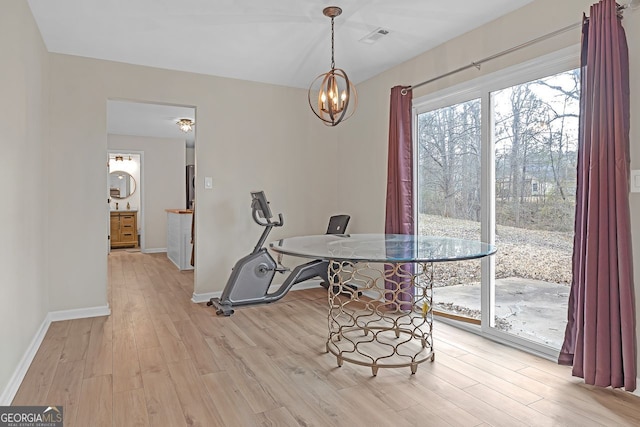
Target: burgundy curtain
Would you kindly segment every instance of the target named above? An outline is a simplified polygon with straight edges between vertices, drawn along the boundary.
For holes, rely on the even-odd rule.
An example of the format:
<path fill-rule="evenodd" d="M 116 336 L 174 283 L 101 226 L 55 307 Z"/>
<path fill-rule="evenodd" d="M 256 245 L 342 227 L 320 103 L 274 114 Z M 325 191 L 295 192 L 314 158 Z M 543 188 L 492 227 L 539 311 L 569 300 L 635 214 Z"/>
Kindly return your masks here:
<path fill-rule="evenodd" d="M 388 159 L 385 234 L 414 234 L 413 206 L 413 162 L 412 123 L 412 90 L 399 86 L 391 88 Z M 401 94 L 404 88 L 406 95 Z"/>
<path fill-rule="evenodd" d="M 413 154 L 412 131 L 412 90 L 401 86 L 391 88 L 388 159 L 385 234 L 414 234 L 413 204 Z M 400 277 L 387 275 L 386 288 L 398 291 L 393 293 L 387 293 L 387 301 L 413 301 L 413 287 L 410 279 L 411 275 Z M 402 304 L 401 310 L 410 310 L 412 305 Z M 399 304 L 392 304 L 397 309 Z"/>
<path fill-rule="evenodd" d="M 584 379 L 588 385 L 623 387 L 629 392 L 636 388 L 636 361 L 635 316 L 631 244 L 629 198 L 629 125 L 630 121 L 629 66 L 626 39 L 614 0 L 603 0 L 591 6 L 589 20 L 584 20 L 582 40 L 580 119 L 572 286 L 569 299 L 568 322 L 559 359 L 560 364 L 573 365 L 573 375 Z"/>

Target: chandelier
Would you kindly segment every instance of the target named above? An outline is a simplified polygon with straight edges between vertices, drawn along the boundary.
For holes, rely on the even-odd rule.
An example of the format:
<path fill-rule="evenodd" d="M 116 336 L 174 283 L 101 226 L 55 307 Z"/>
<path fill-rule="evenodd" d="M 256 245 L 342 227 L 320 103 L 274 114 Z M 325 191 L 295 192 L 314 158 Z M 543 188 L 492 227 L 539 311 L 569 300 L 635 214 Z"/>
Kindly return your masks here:
<path fill-rule="evenodd" d="M 308 95 L 309 105 L 316 116 L 321 119 L 324 124 L 328 126 L 335 126 L 352 116 L 357 106 L 357 95 L 355 87 L 350 81 L 345 71 L 335 67 L 334 52 L 334 18 L 338 16 L 342 13 L 342 9 L 335 6 L 330 6 L 323 9 L 323 14 L 331 19 L 331 70 L 326 73 L 320 75 L 310 84 Z"/>
<path fill-rule="evenodd" d="M 187 118 L 182 118 L 184 119 L 180 119 L 176 122 L 181 131 L 185 132 L 186 133 L 190 132 L 195 124 L 195 123 L 196 122 L 191 119 Z"/>

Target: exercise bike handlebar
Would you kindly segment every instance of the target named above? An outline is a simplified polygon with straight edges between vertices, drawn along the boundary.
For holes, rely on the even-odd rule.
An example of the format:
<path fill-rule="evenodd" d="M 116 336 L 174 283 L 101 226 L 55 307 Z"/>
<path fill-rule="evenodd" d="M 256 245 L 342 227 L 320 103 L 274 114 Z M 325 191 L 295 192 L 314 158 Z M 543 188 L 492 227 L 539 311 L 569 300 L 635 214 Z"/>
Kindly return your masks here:
<path fill-rule="evenodd" d="M 265 227 L 265 228 L 257 244 L 251 254 L 255 254 L 259 252 L 264 244 L 270 232 L 273 227 L 278 227 L 283 226 L 284 222 L 282 214 L 278 214 L 279 220 L 275 222 L 270 220 L 272 218 L 263 218 L 266 220 L 264 222 L 260 221 L 257 209 L 253 209 L 252 215 L 255 222 L 261 226 Z"/>
<path fill-rule="evenodd" d="M 271 221 L 271 218 L 264 218 L 264 222 L 262 221 L 258 213 L 259 212 L 256 208 L 252 209 L 252 216 L 254 221 L 259 225 L 265 227 L 271 226 L 272 227 L 280 227 L 284 225 L 284 220 L 282 214 L 278 214 L 278 221 Z"/>

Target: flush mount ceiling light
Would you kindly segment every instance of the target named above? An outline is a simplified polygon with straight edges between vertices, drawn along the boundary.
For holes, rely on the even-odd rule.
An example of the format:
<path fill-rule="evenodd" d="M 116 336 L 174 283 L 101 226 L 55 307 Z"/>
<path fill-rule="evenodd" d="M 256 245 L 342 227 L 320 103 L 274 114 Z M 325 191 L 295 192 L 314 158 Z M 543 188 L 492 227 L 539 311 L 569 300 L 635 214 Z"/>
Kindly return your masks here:
<path fill-rule="evenodd" d="M 334 52 L 334 18 L 338 16 L 342 13 L 342 9 L 338 7 L 332 6 L 324 9 L 323 14 L 331 19 L 331 70 L 326 73 L 320 75 L 311 83 L 308 94 L 309 105 L 316 116 L 322 120 L 325 125 L 330 126 L 335 126 L 353 115 L 357 106 L 357 95 L 355 87 L 350 81 L 345 71 L 335 67 Z"/>
<path fill-rule="evenodd" d="M 196 122 L 191 119 L 187 118 L 182 118 L 184 119 L 180 119 L 176 122 L 178 126 L 182 131 L 186 133 L 190 132 L 195 124 L 195 123 Z"/>

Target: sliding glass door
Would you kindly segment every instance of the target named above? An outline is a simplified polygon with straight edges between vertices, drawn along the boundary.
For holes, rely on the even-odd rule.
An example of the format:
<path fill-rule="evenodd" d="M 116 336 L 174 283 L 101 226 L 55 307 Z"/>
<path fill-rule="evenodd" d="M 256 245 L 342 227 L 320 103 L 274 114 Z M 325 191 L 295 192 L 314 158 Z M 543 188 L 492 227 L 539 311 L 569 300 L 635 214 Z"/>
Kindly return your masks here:
<path fill-rule="evenodd" d="M 481 131 L 481 102 L 479 98 L 424 112 L 417 115 L 417 191 L 418 234 L 463 238 L 480 240 L 480 214 L 481 206 L 480 193 L 481 165 L 480 161 Z M 481 304 L 480 297 L 481 266 L 479 259 L 457 263 L 454 267 L 442 263 L 435 267 L 434 311 L 439 315 L 480 325 Z"/>
<path fill-rule="evenodd" d="M 562 60 L 542 61 L 535 67 L 523 66 L 514 71 L 479 81 L 414 103 L 417 233 L 484 240 L 497 245 L 498 253 L 490 259 L 439 265 L 435 269 L 434 312 L 446 321 L 470 325 L 480 333 L 549 355 L 556 354 L 561 345 L 564 332 L 571 273 L 575 197 L 579 103 L 579 70 L 566 65 L 576 63 L 575 54 Z"/>
<path fill-rule="evenodd" d="M 495 314 L 497 321 L 495 327 L 506 333 L 558 350 L 562 343 L 566 323 L 567 303 L 571 278 L 571 264 L 575 201 L 579 103 L 579 70 L 576 69 L 501 89 L 490 93 L 495 157 L 495 213 L 496 243 L 500 248 L 495 258 Z"/>

